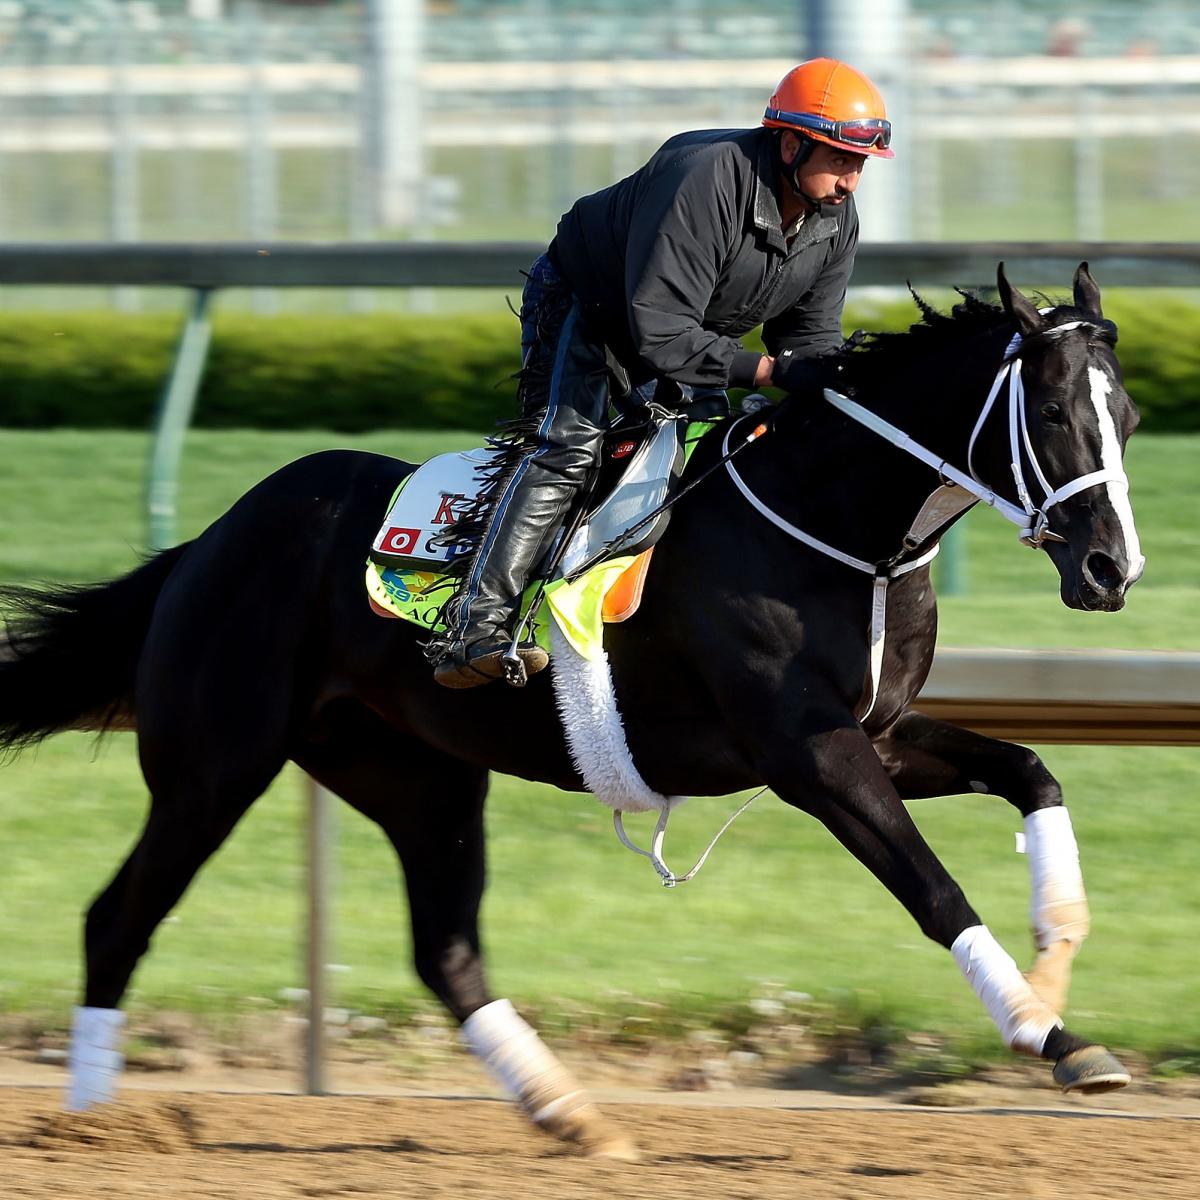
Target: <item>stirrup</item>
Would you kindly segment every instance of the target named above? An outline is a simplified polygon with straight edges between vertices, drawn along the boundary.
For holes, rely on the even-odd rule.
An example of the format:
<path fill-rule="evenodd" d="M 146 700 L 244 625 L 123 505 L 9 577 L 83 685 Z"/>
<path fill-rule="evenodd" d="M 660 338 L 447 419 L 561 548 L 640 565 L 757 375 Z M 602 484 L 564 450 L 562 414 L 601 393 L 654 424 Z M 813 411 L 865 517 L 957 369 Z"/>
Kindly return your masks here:
<path fill-rule="evenodd" d="M 502 678 L 513 686 L 524 686 L 529 675 L 535 674 L 548 665 L 548 656 L 542 648 L 531 642 L 514 647 L 506 639 L 504 644 L 473 655 L 468 647 L 446 656 L 434 671 L 434 678 L 440 685 L 455 689 L 466 689 L 484 685 Z"/>
<path fill-rule="evenodd" d="M 549 656 L 536 642 L 530 630 L 532 611 L 519 619 L 510 643 L 500 660 L 504 681 L 511 686 L 520 688 L 526 686 L 529 674 L 536 674 L 549 664 Z M 527 635 L 527 640 L 521 641 L 523 633 Z"/>
<path fill-rule="evenodd" d="M 502 677 L 507 684 L 514 687 L 524 687 L 528 681 L 528 677 L 544 669 L 549 664 L 549 657 L 545 651 L 533 641 L 518 646 L 510 645 L 500 658 Z"/>
<path fill-rule="evenodd" d="M 524 687 L 528 681 L 528 671 L 518 648 L 510 646 L 501 659 L 504 681 L 514 687 Z"/>

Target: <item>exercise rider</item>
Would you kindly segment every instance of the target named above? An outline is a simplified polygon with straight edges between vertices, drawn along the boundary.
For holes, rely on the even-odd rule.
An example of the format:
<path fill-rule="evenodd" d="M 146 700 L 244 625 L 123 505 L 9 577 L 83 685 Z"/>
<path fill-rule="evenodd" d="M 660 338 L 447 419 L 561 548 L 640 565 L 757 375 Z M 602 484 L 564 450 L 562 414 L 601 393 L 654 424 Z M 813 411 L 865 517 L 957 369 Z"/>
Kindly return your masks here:
<path fill-rule="evenodd" d="M 447 629 L 427 647 L 439 683 L 456 689 L 477 686 L 502 675 L 526 581 L 549 547 L 574 497 L 597 464 L 611 398 L 654 379 L 701 390 L 771 385 L 796 393 L 819 381 L 813 360 L 840 348 L 842 310 L 860 233 L 853 196 L 868 156 L 891 158 L 891 128 L 880 93 L 866 77 L 843 62 L 817 58 L 790 70 L 772 94 L 760 128 L 690 132 L 671 138 L 634 175 L 578 201 L 560 221 L 554 240 L 529 271 L 521 308 L 522 352 L 519 392 L 522 414 L 502 436 L 505 444 L 470 522 L 456 531 L 466 548 L 456 564 L 462 578 L 440 615 Z M 517 647 L 528 674 L 546 666 L 546 654 L 530 640 Z M 761 324 L 767 355 L 743 348 L 738 338 Z"/>

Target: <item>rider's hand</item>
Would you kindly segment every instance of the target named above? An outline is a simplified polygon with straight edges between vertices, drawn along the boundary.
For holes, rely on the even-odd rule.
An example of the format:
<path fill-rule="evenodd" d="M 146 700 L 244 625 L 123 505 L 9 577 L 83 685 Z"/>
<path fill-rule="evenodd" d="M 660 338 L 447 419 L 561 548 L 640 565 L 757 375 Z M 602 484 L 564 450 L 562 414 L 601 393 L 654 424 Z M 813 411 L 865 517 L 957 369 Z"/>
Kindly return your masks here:
<path fill-rule="evenodd" d="M 827 358 L 802 358 L 789 349 L 784 349 L 776 358 L 770 384 L 790 394 L 809 393 L 832 383 L 834 370 Z"/>
<path fill-rule="evenodd" d="M 772 377 L 776 363 L 776 358 L 765 355 L 760 358 L 753 382 L 753 387 L 759 388 L 771 385 Z"/>

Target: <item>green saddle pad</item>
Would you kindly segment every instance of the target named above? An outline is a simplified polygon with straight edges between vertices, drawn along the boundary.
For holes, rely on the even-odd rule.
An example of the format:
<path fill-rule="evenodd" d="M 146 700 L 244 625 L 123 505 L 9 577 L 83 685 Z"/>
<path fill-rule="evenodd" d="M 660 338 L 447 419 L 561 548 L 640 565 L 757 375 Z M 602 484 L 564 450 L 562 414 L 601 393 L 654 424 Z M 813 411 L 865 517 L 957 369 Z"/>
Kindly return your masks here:
<path fill-rule="evenodd" d="M 553 619 L 578 653 L 591 660 L 599 658 L 603 647 L 603 604 L 605 595 L 634 561 L 636 556 L 621 556 L 600 563 L 580 578 L 570 583 L 560 579 L 546 585 L 546 599 L 535 620 L 533 634 L 538 644 L 550 652 L 550 639 L 547 621 Z M 441 607 L 450 593 L 452 582 L 445 575 L 432 571 L 403 571 L 368 560 L 366 575 L 366 590 L 376 608 L 435 633 L 446 628 L 438 619 Z M 526 590 L 522 611 L 524 615 L 536 592 L 537 585 L 533 584 Z"/>

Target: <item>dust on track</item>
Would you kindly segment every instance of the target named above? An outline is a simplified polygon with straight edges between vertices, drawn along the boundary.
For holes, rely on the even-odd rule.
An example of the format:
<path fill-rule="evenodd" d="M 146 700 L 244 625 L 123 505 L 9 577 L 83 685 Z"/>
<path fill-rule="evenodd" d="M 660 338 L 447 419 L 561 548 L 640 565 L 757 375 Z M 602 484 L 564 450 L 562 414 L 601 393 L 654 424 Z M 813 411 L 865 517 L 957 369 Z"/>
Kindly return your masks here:
<path fill-rule="evenodd" d="M 607 1200 L 687 1197 L 938 1200 L 948 1197 L 1101 1198 L 1195 1198 L 1200 1167 L 1200 1127 L 1194 1118 L 1093 1112 L 999 1115 L 994 1112 L 754 1107 L 745 1104 L 608 1104 L 605 1109 L 635 1137 L 645 1156 L 638 1166 L 582 1158 L 528 1127 L 512 1106 L 492 1100 L 365 1096 L 313 1097 L 155 1090 L 130 1092 L 119 1103 L 90 1114 L 63 1114 L 57 1090 L 14 1087 L 0 1089 L 0 1192 L 23 1200 L 164 1197 L 181 1200 L 365 1197 L 506 1197 L 557 1200 L 602 1196 Z"/>

